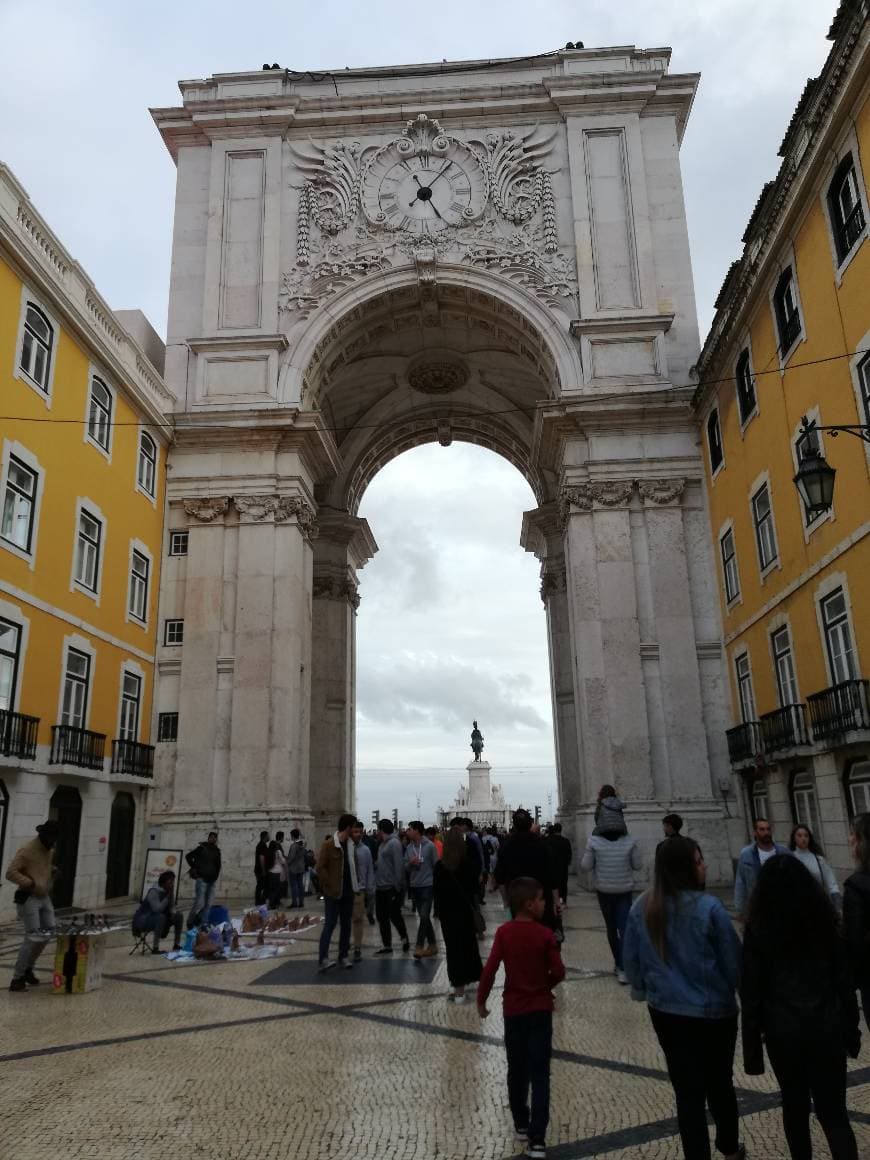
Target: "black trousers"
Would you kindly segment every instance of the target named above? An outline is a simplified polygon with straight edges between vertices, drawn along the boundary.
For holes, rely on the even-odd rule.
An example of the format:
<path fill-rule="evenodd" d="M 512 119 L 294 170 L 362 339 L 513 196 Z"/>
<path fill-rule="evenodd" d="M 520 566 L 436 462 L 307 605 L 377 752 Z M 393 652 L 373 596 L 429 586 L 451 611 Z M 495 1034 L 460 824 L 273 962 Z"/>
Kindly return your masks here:
<path fill-rule="evenodd" d="M 552 1013 L 548 1011 L 538 1011 L 525 1014 L 504 1016 L 505 1045 L 507 1058 L 507 1078 L 509 1103 L 516 1130 L 527 1130 L 530 1142 L 544 1142 L 549 1118 L 550 1083 L 550 1064 L 552 1049 Z M 531 1111 L 528 1105 L 531 1088 Z"/>
<path fill-rule="evenodd" d="M 858 1160 L 856 1140 L 850 1123 L 846 1106 L 846 1055 L 843 1049 L 819 1049 L 809 1045 L 796 1051 L 794 1041 L 780 1042 L 768 1035 L 766 1040 L 769 1059 L 781 1089 L 783 1127 L 792 1160 L 811 1160 L 812 1148 L 809 1123 L 812 1106 L 826 1137 L 832 1156 L 838 1160 Z"/>
<path fill-rule="evenodd" d="M 666 1013 L 650 1008 L 651 1021 L 665 1056 L 669 1076 L 675 1093 L 679 1128 L 685 1160 L 710 1160 L 711 1152 L 706 1113 L 708 1106 L 716 1127 L 716 1149 L 727 1156 L 736 1153 L 739 1147 L 737 1102 L 733 1084 L 733 1064 L 737 1033 L 737 1017 L 706 1019 Z"/>
<path fill-rule="evenodd" d="M 261 905 L 267 901 L 269 889 L 268 881 L 269 875 L 264 873 L 263 875 L 256 875 L 255 898 L 255 906 Z"/>
<path fill-rule="evenodd" d="M 390 947 L 392 943 L 392 934 L 391 925 L 395 927 L 398 935 L 402 942 L 409 942 L 407 929 L 402 912 L 404 897 L 403 892 L 390 889 L 377 889 L 375 899 L 375 911 L 383 947 Z"/>

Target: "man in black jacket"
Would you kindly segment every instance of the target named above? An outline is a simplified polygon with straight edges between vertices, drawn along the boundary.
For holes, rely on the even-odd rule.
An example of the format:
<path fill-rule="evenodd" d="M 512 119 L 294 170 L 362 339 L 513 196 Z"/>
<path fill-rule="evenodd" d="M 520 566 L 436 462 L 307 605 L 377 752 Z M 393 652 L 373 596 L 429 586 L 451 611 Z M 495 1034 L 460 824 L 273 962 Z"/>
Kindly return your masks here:
<path fill-rule="evenodd" d="M 507 839 L 500 846 L 495 873 L 496 884 L 507 889 L 515 878 L 530 877 L 540 882 L 544 892 L 545 908 L 542 922 L 555 931 L 559 925 L 557 914 L 558 892 L 553 861 L 548 841 L 539 834 L 532 832 L 532 817 L 525 809 L 519 809 L 513 813 L 513 828 Z"/>
<path fill-rule="evenodd" d="M 213 831 L 208 834 L 207 839 L 186 855 L 186 860 L 190 869 L 191 876 L 195 881 L 195 898 L 186 922 L 189 930 L 206 919 L 214 898 L 217 880 L 221 871 L 221 853 L 217 843 L 217 832 Z"/>
<path fill-rule="evenodd" d="M 568 876 L 572 861 L 573 854 L 571 841 L 562 834 L 562 827 L 560 823 L 556 822 L 549 827 L 547 838 L 551 852 L 559 895 L 562 903 L 566 903 Z"/>

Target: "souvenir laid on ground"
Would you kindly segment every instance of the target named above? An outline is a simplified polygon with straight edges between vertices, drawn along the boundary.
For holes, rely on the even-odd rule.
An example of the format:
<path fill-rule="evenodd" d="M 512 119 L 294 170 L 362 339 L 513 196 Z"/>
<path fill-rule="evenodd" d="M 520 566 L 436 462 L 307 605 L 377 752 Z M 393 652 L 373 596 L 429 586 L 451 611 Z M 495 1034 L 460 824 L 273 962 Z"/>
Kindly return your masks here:
<path fill-rule="evenodd" d="M 258 943 L 262 943 L 267 935 L 284 939 L 301 934 L 322 923 L 322 916 L 307 913 L 290 917 L 283 911 L 270 911 L 265 907 L 251 908 L 243 914 L 240 926 L 240 935 L 245 936 L 256 936 Z"/>

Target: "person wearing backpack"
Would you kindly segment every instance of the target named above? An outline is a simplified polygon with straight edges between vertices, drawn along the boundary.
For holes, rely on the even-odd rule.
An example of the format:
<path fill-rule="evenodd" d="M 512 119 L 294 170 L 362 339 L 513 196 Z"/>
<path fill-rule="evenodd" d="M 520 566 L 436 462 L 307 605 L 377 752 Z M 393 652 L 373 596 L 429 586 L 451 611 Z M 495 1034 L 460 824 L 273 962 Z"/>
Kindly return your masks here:
<path fill-rule="evenodd" d="M 295 828 L 290 831 L 290 842 L 286 855 L 286 868 L 288 879 L 290 895 L 290 908 L 304 908 L 304 887 L 303 883 L 306 866 L 306 850 L 304 840 L 299 829 Z"/>

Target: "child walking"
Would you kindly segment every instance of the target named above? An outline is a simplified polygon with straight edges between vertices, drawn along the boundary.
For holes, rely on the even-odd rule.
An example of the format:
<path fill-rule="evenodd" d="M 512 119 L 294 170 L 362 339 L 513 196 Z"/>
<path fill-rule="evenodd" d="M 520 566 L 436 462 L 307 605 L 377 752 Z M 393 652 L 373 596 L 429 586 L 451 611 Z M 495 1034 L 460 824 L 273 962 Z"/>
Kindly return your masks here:
<path fill-rule="evenodd" d="M 486 1005 L 500 964 L 505 963 L 505 981 L 503 1002 L 508 1094 L 517 1140 L 528 1143 L 527 1156 L 536 1160 L 546 1158 L 545 1138 L 549 1117 L 550 1069 L 552 1038 L 553 987 L 564 979 L 565 970 L 553 932 L 541 922 L 545 907 L 543 888 L 534 878 L 520 877 L 509 883 L 508 898 L 513 919 L 497 928 L 491 951 L 478 986 L 477 1005 L 480 1018 L 486 1018 L 489 1013 Z M 531 1086 L 531 1113 L 528 1105 Z"/>

